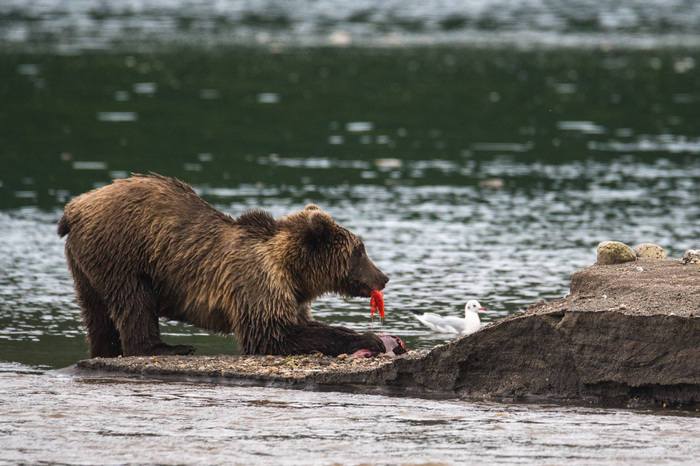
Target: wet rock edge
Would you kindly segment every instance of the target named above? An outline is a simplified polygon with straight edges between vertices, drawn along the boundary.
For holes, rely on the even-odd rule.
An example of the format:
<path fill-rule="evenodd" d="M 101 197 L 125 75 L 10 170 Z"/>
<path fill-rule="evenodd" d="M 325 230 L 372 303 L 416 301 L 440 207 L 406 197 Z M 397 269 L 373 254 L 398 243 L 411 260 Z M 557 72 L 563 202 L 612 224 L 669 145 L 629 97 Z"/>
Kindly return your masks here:
<path fill-rule="evenodd" d="M 657 260 L 642 259 L 624 264 L 595 265 L 577 272 L 572 277 L 570 294 L 556 301 L 535 303 L 524 312 L 501 319 L 474 333 L 428 351 L 412 351 L 403 356 L 368 359 L 342 359 L 320 356 L 171 356 L 94 359 L 79 361 L 74 370 L 81 375 L 124 375 L 169 380 L 291 388 L 447 399 L 455 398 L 478 400 L 561 402 L 627 407 L 675 407 L 697 410 L 700 406 L 700 264 L 682 264 L 676 259 Z"/>

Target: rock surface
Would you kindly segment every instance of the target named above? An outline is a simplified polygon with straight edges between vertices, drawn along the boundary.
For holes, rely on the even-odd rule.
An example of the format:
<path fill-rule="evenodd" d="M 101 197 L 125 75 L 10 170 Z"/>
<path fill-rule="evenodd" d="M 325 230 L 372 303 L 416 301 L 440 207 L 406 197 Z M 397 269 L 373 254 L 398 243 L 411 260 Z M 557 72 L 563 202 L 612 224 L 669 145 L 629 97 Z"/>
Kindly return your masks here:
<path fill-rule="evenodd" d="M 602 241 L 597 248 L 597 264 L 601 265 L 622 263 L 636 260 L 637 257 L 634 251 L 628 246 L 623 243 L 614 241 Z"/>
<path fill-rule="evenodd" d="M 279 357 L 275 356 L 188 356 L 115 358 L 79 361 L 77 368 L 82 372 L 105 371 L 211 382 L 313 389 L 349 390 L 355 392 L 449 398 L 516 400 L 546 400 L 610 404 L 618 406 L 681 406 L 692 410 L 700 407 L 700 264 L 681 264 L 679 260 L 642 260 L 614 265 L 595 265 L 573 274 L 570 295 L 549 303 L 540 302 L 532 305 L 525 312 L 499 320 L 474 333 L 429 351 L 412 351 L 403 356 L 368 359 L 334 358 L 319 356 Z"/>
<path fill-rule="evenodd" d="M 651 243 L 644 243 L 639 245 L 635 249 L 635 253 L 637 258 L 658 259 L 667 259 L 667 254 L 665 250 L 659 246 Z"/>
<path fill-rule="evenodd" d="M 682 265 L 683 264 L 696 263 L 694 264 L 700 263 L 700 249 L 696 250 L 686 250 L 681 260 Z"/>

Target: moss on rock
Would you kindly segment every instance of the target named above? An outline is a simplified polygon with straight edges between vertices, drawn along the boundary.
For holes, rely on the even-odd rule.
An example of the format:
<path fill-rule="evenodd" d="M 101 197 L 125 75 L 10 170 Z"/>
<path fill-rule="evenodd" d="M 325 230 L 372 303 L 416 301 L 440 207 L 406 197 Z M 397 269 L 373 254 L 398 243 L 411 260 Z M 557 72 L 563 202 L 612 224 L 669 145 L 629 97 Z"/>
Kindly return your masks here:
<path fill-rule="evenodd" d="M 597 250 L 597 263 L 601 265 L 613 264 L 617 264 L 636 260 L 637 257 L 632 248 L 623 243 L 614 241 L 604 241 L 599 244 Z"/>

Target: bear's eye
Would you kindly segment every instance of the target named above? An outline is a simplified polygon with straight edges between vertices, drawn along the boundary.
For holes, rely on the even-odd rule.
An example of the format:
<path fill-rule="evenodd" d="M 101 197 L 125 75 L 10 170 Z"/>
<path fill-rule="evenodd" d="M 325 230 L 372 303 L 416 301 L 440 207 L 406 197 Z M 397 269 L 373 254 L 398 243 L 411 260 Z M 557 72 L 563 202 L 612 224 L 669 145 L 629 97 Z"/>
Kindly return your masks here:
<path fill-rule="evenodd" d="M 353 253 L 353 257 L 360 257 L 365 253 L 365 249 L 364 244 L 360 244 L 354 249 Z"/>

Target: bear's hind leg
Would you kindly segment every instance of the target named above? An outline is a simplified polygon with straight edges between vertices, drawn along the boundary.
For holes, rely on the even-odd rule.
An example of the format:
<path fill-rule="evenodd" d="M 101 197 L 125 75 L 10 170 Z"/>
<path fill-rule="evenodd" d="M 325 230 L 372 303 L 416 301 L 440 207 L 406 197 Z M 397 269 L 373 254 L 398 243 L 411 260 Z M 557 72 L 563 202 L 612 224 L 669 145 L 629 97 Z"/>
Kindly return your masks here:
<path fill-rule="evenodd" d="M 157 312 L 158 306 L 157 296 L 151 285 L 150 277 L 139 277 L 130 281 L 132 286 L 121 290 L 119 304 L 112 309 L 112 314 L 121 338 L 124 356 L 167 355 L 186 355 L 194 353 L 195 347 L 184 345 L 177 345 L 173 346 L 165 344 L 161 339 Z"/>
<path fill-rule="evenodd" d="M 72 264 L 68 255 L 78 303 L 81 308 L 81 315 L 89 344 L 90 357 L 116 357 L 122 354 L 122 348 L 119 333 L 110 317 L 105 303 L 92 286 L 83 272 Z"/>

